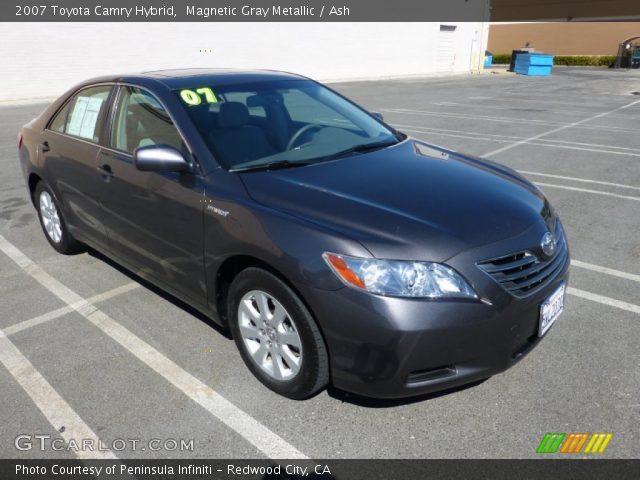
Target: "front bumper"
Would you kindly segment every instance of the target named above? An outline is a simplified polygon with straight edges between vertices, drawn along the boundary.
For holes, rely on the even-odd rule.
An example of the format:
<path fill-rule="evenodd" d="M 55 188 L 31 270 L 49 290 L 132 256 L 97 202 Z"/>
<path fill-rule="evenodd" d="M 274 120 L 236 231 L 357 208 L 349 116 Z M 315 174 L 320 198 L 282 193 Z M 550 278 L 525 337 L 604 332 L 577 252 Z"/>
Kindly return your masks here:
<path fill-rule="evenodd" d="M 526 355 L 539 342 L 538 329 L 540 304 L 562 284 L 568 282 L 570 261 L 568 256 L 557 276 L 544 289 L 524 299 L 517 299 L 482 272 L 474 272 L 472 282 L 483 298 L 490 299 L 491 304 L 475 300 L 433 300 L 381 297 L 346 287 L 336 291 L 313 289 L 303 292 L 321 326 L 329 352 L 333 384 L 340 389 L 370 397 L 385 398 L 397 398 L 424 394 L 447 389 L 484 379 L 507 369 Z M 468 256 L 464 255 L 458 261 L 468 263 Z M 455 258 L 450 265 L 457 267 Z"/>

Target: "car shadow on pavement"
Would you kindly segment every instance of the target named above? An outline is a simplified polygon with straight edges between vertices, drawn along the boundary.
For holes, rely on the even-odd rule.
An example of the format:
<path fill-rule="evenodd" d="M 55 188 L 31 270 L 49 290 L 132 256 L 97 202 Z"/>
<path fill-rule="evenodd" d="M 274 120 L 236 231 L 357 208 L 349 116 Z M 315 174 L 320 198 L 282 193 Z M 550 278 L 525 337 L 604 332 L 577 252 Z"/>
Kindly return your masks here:
<path fill-rule="evenodd" d="M 331 397 L 342 402 L 368 408 L 389 408 L 427 401 L 452 394 L 464 391 L 478 386 L 488 379 L 482 379 L 477 381 L 464 385 L 432 393 L 404 398 L 381 399 L 377 398 L 366 397 L 340 390 L 332 386 L 328 387 L 327 392 Z"/>
<path fill-rule="evenodd" d="M 106 263 L 128 277 L 135 282 L 171 303 L 205 323 L 220 334 L 232 341 L 232 337 L 228 329 L 226 329 L 213 322 L 210 318 L 188 304 L 170 294 L 129 270 L 114 261 L 102 253 L 95 250 L 90 247 L 86 247 L 86 251 L 89 255 Z"/>

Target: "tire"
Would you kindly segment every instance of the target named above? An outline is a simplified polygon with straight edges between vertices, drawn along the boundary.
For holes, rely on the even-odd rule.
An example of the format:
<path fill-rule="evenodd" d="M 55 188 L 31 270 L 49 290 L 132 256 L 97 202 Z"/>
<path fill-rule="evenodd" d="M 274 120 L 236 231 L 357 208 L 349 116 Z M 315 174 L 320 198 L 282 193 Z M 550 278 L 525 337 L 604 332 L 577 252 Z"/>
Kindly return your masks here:
<path fill-rule="evenodd" d="M 49 244 L 58 252 L 62 254 L 72 254 L 78 252 L 82 246 L 69 232 L 61 212 L 59 205 L 50 189 L 45 183 L 41 181 L 37 185 L 34 192 L 34 202 L 38 215 L 42 229 Z"/>
<path fill-rule="evenodd" d="M 274 275 L 262 269 L 252 267 L 244 270 L 235 277 L 230 286 L 228 300 L 229 324 L 235 342 L 246 365 L 257 378 L 267 387 L 280 395 L 297 400 L 308 398 L 325 388 L 329 382 L 329 366 L 327 350 L 321 332 L 309 311 L 301 300 L 287 285 Z"/>

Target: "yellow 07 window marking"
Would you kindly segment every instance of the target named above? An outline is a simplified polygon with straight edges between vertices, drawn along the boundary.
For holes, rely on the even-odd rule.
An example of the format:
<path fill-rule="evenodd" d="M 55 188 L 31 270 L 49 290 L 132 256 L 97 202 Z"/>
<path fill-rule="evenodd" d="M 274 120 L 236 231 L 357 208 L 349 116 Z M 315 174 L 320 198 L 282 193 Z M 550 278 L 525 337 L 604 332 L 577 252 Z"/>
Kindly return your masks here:
<path fill-rule="evenodd" d="M 207 103 L 217 103 L 217 99 L 214 93 L 211 88 L 207 87 L 201 87 L 194 90 L 184 89 L 180 91 L 180 96 L 185 103 L 191 106 L 196 106 L 201 104 L 203 100 Z"/>

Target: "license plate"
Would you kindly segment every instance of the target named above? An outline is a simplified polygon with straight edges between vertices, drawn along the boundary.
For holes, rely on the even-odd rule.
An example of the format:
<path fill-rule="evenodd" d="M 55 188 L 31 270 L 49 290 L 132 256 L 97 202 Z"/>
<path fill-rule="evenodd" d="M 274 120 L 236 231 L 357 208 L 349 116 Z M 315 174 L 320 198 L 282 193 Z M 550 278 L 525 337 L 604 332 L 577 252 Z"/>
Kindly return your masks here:
<path fill-rule="evenodd" d="M 549 329 L 561 314 L 564 309 L 564 302 L 566 286 L 563 283 L 558 289 L 541 304 L 540 308 L 539 337 L 542 337 Z"/>

